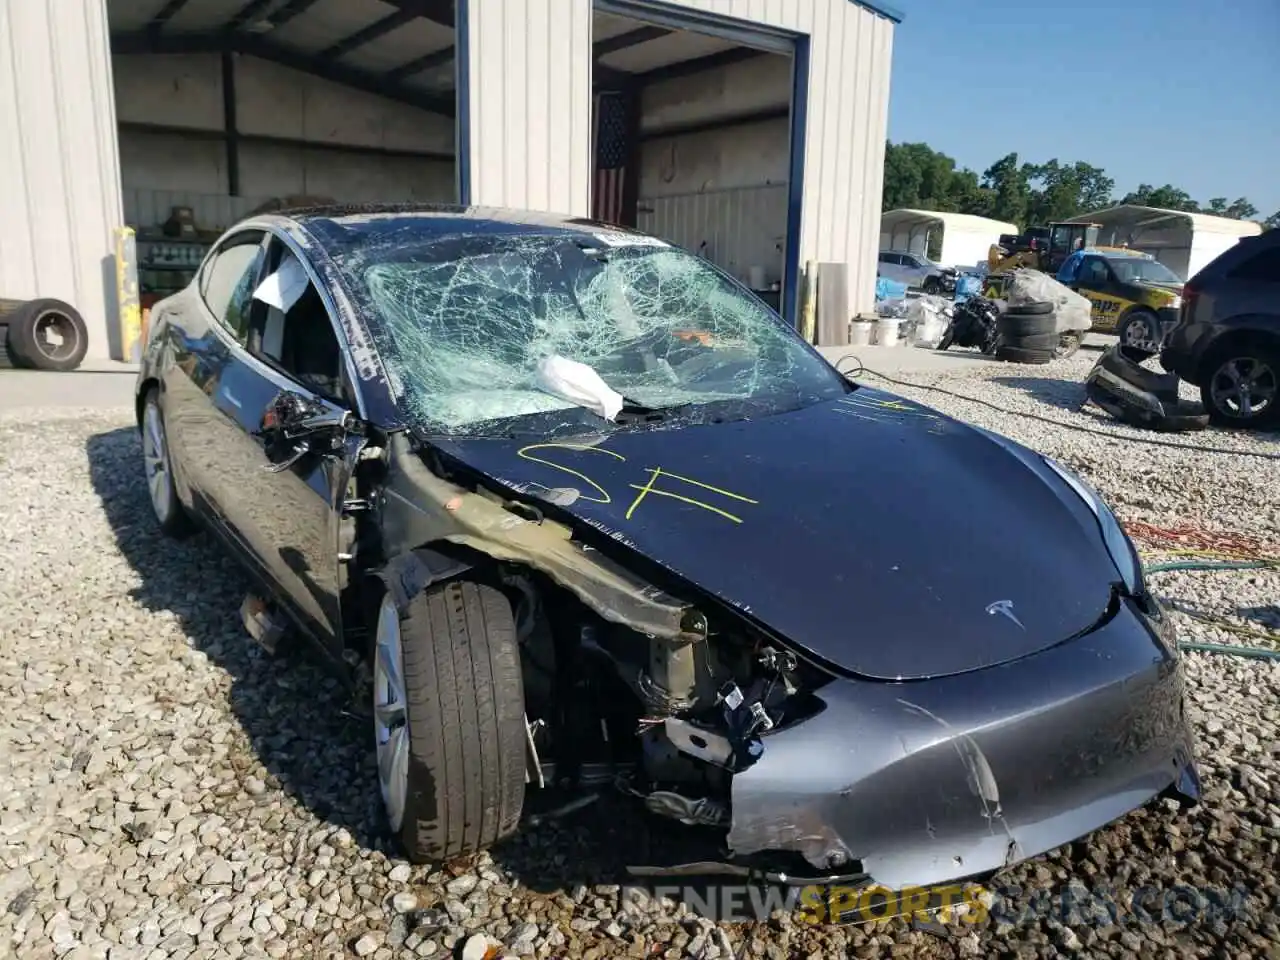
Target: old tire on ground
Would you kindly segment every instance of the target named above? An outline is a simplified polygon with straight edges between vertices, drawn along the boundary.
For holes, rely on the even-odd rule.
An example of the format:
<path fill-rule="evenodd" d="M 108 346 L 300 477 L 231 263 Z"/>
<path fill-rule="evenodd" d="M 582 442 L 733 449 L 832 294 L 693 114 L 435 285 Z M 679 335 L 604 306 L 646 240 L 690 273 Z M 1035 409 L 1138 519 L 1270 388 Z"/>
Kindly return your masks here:
<path fill-rule="evenodd" d="M 182 538 L 193 532 L 195 527 L 177 495 L 163 414 L 159 400 L 159 390 L 153 386 L 145 395 L 141 420 L 141 439 L 143 451 L 145 477 L 154 513 L 163 533 L 173 538 Z"/>
<path fill-rule="evenodd" d="M 1212 421 L 1223 426 L 1266 429 L 1280 424 L 1280 347 L 1255 341 L 1228 345 L 1213 352 L 1201 368 L 1205 371 L 1199 385 L 1203 404 Z"/>
<path fill-rule="evenodd" d="M 1002 344 L 995 352 L 997 359 L 1022 364 L 1048 364 L 1053 358 L 1053 349 L 1035 349 L 1021 348 Z"/>
<path fill-rule="evenodd" d="M 398 816 L 388 798 L 380 747 L 380 777 L 389 820 L 413 862 L 437 862 L 476 853 L 516 831 L 521 815 L 525 788 L 525 751 L 524 700 L 520 656 L 511 604 L 499 589 L 472 582 L 452 582 L 422 591 L 398 614 L 389 597 L 384 597 L 375 642 L 375 710 L 379 693 L 378 662 L 386 628 L 394 620 L 402 656 L 403 712 L 407 738 L 404 742 L 404 805 Z"/>
<path fill-rule="evenodd" d="M 1117 327 L 1117 332 L 1120 342 L 1149 356 L 1154 356 L 1159 351 L 1163 336 L 1159 319 L 1153 311 L 1140 308 L 1133 308 L 1123 317 Z"/>
<path fill-rule="evenodd" d="M 924 280 L 922 288 L 924 293 L 933 295 L 937 295 L 941 289 L 940 280 L 935 276 L 929 276 Z"/>
<path fill-rule="evenodd" d="M 88 345 L 88 334 L 83 318 L 74 308 L 62 301 L 51 299 L 36 299 L 23 304 L 6 317 L 9 347 L 21 365 L 36 369 L 63 372 L 76 369 L 84 358 Z"/>
<path fill-rule="evenodd" d="M 1026 315 L 1014 313 L 1011 311 L 1000 316 L 997 321 L 998 328 L 1005 341 L 1013 341 L 1033 336 L 1056 335 L 1056 318 L 1051 314 Z"/>
<path fill-rule="evenodd" d="M 1007 312 L 1010 314 L 1026 316 L 1037 316 L 1051 314 L 1055 311 L 1055 304 L 1048 301 L 1037 301 L 1010 305 Z"/>
<path fill-rule="evenodd" d="M 8 342 L 8 329 L 6 323 L 0 323 L 0 369 L 11 369 L 20 366 L 19 362 L 13 354 Z"/>
<path fill-rule="evenodd" d="M 1016 349 L 1052 352 L 1056 350 L 1059 342 L 1059 336 L 1054 333 L 1017 337 L 1007 337 L 1002 342 L 1004 346 L 1011 347 Z"/>

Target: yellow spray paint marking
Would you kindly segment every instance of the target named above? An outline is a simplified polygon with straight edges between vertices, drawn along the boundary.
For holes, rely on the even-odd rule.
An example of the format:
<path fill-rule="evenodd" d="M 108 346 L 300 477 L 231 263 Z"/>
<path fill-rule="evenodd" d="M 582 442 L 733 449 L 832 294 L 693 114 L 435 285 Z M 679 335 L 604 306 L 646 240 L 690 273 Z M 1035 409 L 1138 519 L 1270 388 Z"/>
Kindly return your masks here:
<path fill-rule="evenodd" d="M 623 517 L 629 521 L 641 503 L 649 494 L 676 500 L 722 516 L 735 523 L 742 523 L 741 518 L 719 507 L 683 494 L 656 488 L 655 484 L 661 476 L 716 493 L 730 499 L 754 505 L 759 503 L 754 499 L 659 468 L 647 468 L 649 477 L 645 485 L 627 484 L 632 489 L 638 492 Z M 575 452 L 590 452 L 608 455 L 626 463 L 626 457 L 616 452 L 591 445 L 556 442 L 528 444 L 517 452 L 520 457 L 565 473 L 594 489 L 601 496 L 593 497 L 583 495 L 582 499 L 608 505 L 614 501 L 609 492 L 600 484 L 584 473 L 548 459 L 532 455 L 533 451 L 542 450 L 563 449 Z"/>
<path fill-rule="evenodd" d="M 603 504 L 613 503 L 610 494 L 599 484 L 586 475 L 569 467 L 545 459 L 530 455 L 530 451 L 545 449 L 564 449 L 580 452 L 594 452 L 608 455 L 625 462 L 626 458 L 616 452 L 588 445 L 549 442 L 529 445 L 519 449 L 518 455 L 527 460 L 544 465 L 563 472 L 580 480 L 595 489 L 603 499 L 583 495 L 583 499 Z"/>
<path fill-rule="evenodd" d="M 708 503 L 669 491 L 655 489 L 654 485 L 660 477 L 667 477 L 749 504 L 759 504 L 756 500 L 658 468 L 648 468 L 649 480 L 643 485 L 628 484 L 631 488 L 639 491 L 626 513 L 625 518 L 630 519 L 640 504 L 650 494 L 674 499 L 710 511 L 737 523 L 742 523 L 741 518 Z"/>

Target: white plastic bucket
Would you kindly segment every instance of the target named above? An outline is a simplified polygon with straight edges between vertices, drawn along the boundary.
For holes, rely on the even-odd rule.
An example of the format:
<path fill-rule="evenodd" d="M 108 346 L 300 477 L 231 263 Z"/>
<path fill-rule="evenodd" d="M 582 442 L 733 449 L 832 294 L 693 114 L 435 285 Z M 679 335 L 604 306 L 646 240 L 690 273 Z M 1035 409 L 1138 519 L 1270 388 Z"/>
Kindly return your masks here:
<path fill-rule="evenodd" d="M 849 344 L 856 346 L 868 345 L 871 343 L 873 323 L 865 321 L 855 321 L 850 322 Z"/>
<path fill-rule="evenodd" d="M 875 343 L 880 346 L 890 347 L 898 345 L 900 329 L 898 319 L 881 319 L 874 322 Z"/>

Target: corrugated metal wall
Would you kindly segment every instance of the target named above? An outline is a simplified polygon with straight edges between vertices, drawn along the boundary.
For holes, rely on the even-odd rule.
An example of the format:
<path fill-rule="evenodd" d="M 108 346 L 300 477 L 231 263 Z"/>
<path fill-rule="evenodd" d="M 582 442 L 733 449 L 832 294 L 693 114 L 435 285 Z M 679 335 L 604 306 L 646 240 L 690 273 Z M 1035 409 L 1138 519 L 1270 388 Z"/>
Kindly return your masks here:
<path fill-rule="evenodd" d="M 874 283 L 879 234 L 894 24 L 891 20 L 848 0 L 671 0 L 676 4 L 726 16 L 753 21 L 810 35 L 809 86 L 800 259 L 849 263 L 850 312 L 870 311 L 874 305 Z"/>
<path fill-rule="evenodd" d="M 470 116 L 470 170 L 472 202 L 522 206 L 584 214 L 590 209 L 591 0 L 467 0 Z M 851 313 L 873 309 L 893 35 L 892 20 L 847 0 L 667 0 L 671 4 L 811 35 L 800 260 L 848 262 Z"/>
<path fill-rule="evenodd" d="M 506 206 L 584 215 L 590 211 L 591 136 L 592 10 L 590 0 L 522 0 L 502 3 L 491 0 L 460 0 L 466 7 L 468 105 L 471 203 L 490 206 Z"/>
<path fill-rule="evenodd" d="M 89 357 L 105 358 L 109 355 L 108 323 L 115 327 L 113 231 L 122 221 L 120 182 L 105 0 L 3 0 L 0 4 L 0 296 L 16 298 L 55 297 L 69 302 L 84 314 L 90 332 Z"/>
<path fill-rule="evenodd" d="M 785 184 L 724 189 L 641 200 L 638 219 L 639 228 L 707 257 L 742 280 L 749 281 L 752 266 L 764 267 L 766 283 L 781 279 L 783 256 L 779 232 L 786 224 L 788 191 Z"/>

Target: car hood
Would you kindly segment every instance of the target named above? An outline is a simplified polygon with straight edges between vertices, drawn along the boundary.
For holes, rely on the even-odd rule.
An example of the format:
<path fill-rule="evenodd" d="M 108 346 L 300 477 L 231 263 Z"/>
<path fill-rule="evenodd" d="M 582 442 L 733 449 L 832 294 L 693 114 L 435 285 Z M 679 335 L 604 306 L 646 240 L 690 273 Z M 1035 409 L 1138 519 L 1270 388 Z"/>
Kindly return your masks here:
<path fill-rule="evenodd" d="M 544 499 L 582 524 L 647 557 L 817 656 L 851 672 L 884 680 L 933 677 L 989 667 L 1035 653 L 1085 631 L 1105 613 L 1117 575 L 1101 540 L 1096 519 L 1082 499 L 1030 451 L 886 393 L 863 387 L 840 399 L 758 419 L 704 425 L 663 427 L 544 442 L 481 438 L 432 439 L 439 452 L 527 496 Z"/>
<path fill-rule="evenodd" d="M 1157 300 L 1171 300 L 1181 292 L 1182 285 L 1178 284 L 1142 280 L 1133 282 L 1134 286 L 1146 292 Z"/>

